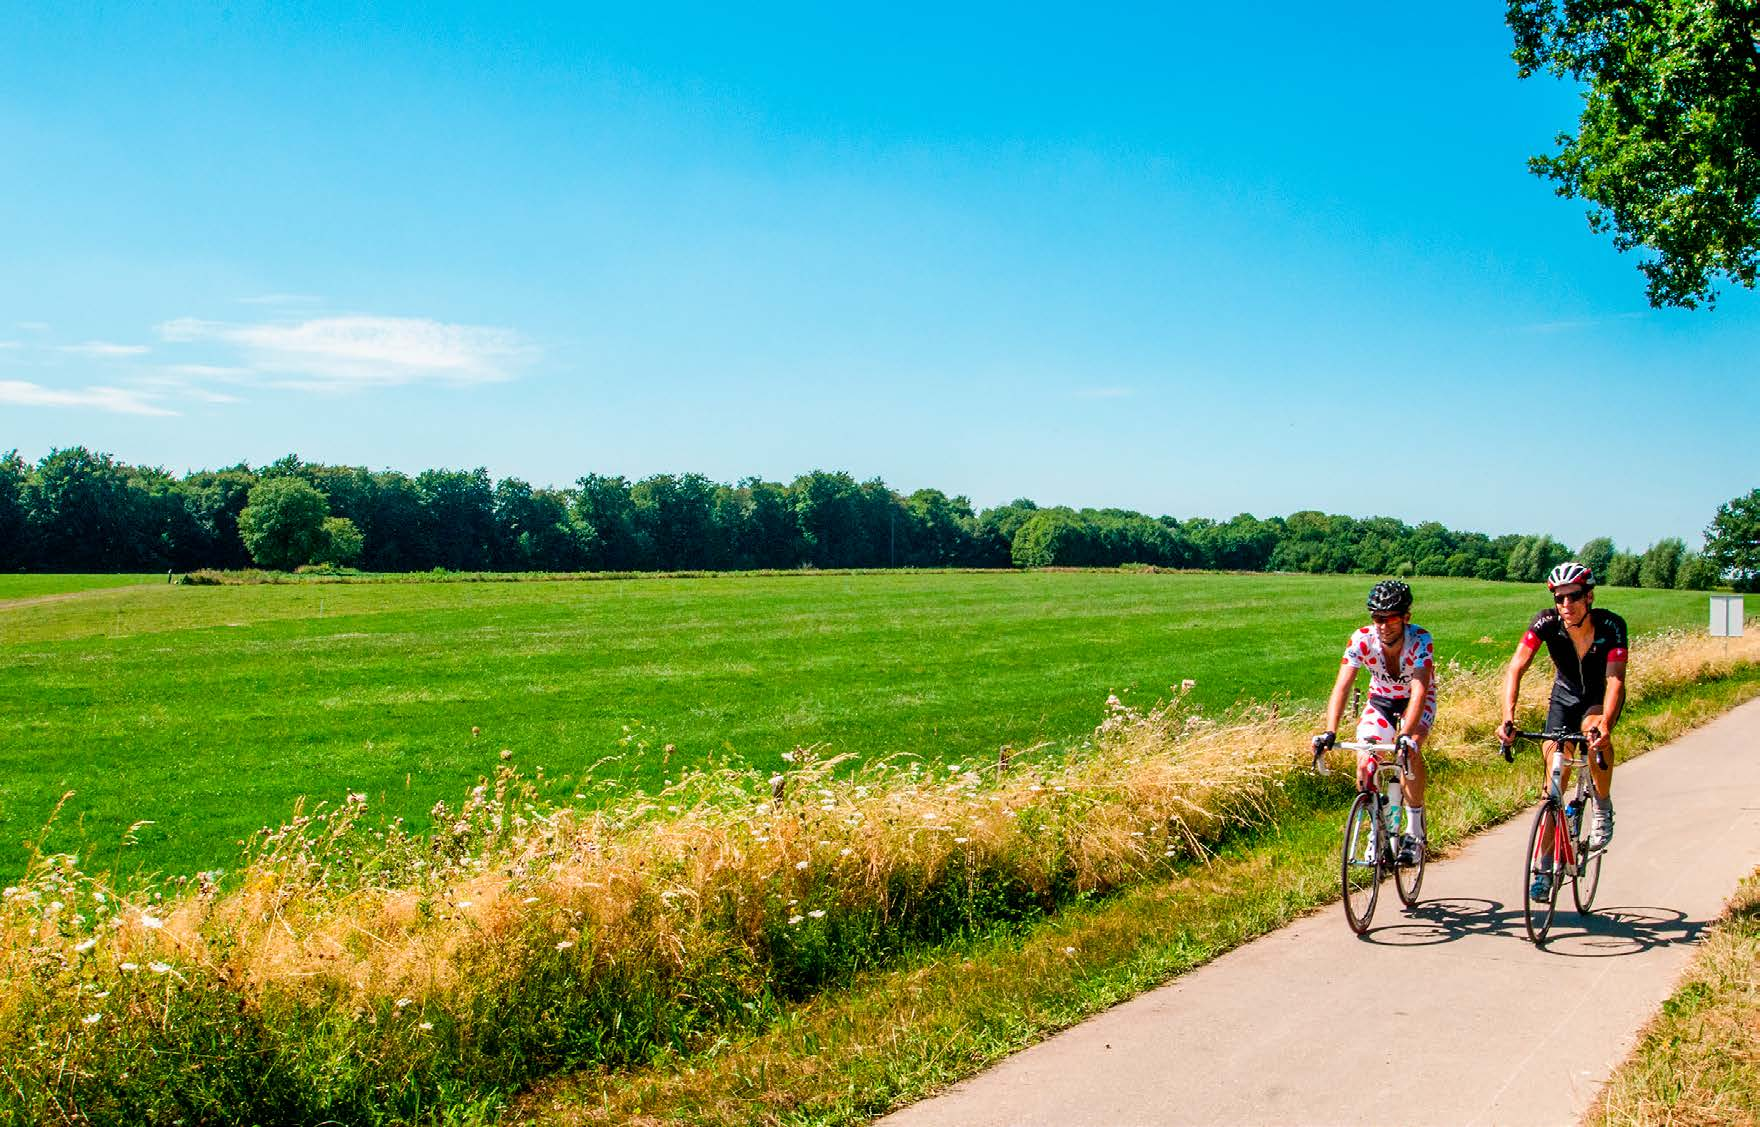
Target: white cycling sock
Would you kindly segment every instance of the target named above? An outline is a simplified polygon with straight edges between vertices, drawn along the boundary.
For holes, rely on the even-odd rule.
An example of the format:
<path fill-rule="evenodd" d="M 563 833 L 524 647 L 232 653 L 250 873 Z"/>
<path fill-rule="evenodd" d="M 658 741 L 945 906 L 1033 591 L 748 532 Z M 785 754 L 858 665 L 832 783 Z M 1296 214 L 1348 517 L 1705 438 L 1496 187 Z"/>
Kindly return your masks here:
<path fill-rule="evenodd" d="M 1424 818 L 1424 808 L 1417 806 L 1407 806 L 1408 833 L 1419 842 L 1425 841 Z"/>

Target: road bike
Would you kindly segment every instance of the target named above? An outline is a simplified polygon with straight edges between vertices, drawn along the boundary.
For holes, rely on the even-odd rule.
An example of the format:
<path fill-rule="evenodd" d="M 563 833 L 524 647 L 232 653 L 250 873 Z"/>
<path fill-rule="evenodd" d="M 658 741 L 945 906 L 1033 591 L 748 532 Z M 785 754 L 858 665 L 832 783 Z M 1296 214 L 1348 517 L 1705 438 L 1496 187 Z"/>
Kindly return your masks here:
<path fill-rule="evenodd" d="M 1377 903 L 1383 878 L 1391 872 L 1400 900 L 1408 907 L 1415 907 L 1425 871 L 1425 848 L 1422 842 L 1414 843 L 1415 859 L 1411 864 L 1401 864 L 1399 854 L 1405 814 L 1401 796 L 1402 779 L 1411 777 L 1408 753 L 1392 744 L 1375 741 L 1338 741 L 1334 746 L 1368 756 L 1358 776 L 1359 790 L 1346 817 L 1341 853 L 1341 881 L 1344 909 L 1350 928 L 1359 936 L 1367 932 Z M 1327 774 L 1323 752 L 1315 752 L 1314 767 L 1319 774 Z"/>
<path fill-rule="evenodd" d="M 1527 933 L 1533 944 L 1543 945 L 1554 920 L 1561 886 L 1568 876 L 1578 914 L 1590 915 L 1598 888 L 1606 846 L 1592 849 L 1585 815 L 1591 790 L 1588 739 L 1583 733 L 1562 731 L 1515 731 L 1514 738 L 1558 743 L 1560 749 L 1551 764 L 1548 784 L 1536 810 L 1524 862 L 1523 882 L 1521 892 Z M 1537 902 L 1528 895 L 1536 878 L 1545 875 L 1550 886 L 1547 897 Z M 1573 793 L 1569 801 L 1564 800 L 1562 777 L 1567 768 L 1576 772 Z M 1513 759 L 1512 744 L 1503 744 L 1505 759 Z M 1604 765 L 1600 752 L 1596 752 L 1597 767 Z"/>

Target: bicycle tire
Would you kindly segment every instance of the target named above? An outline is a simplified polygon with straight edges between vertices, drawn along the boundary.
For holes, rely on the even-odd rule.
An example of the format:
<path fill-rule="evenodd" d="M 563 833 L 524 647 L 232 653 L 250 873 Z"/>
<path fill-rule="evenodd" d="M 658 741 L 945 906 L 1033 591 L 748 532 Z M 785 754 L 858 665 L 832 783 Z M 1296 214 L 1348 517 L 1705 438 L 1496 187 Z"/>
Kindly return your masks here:
<path fill-rule="evenodd" d="M 1602 863 L 1605 850 L 1590 851 L 1588 847 L 1588 835 L 1584 834 L 1575 844 L 1579 856 L 1588 858 L 1579 867 L 1580 871 L 1575 874 L 1572 881 L 1573 899 L 1579 914 L 1584 915 L 1591 914 L 1600 879 Z"/>
<path fill-rule="evenodd" d="M 1386 850 L 1382 841 L 1380 799 L 1376 793 L 1362 792 L 1357 795 L 1347 816 L 1341 852 L 1341 885 L 1347 922 L 1355 934 L 1362 935 L 1367 931 L 1375 909 L 1386 864 Z"/>
<path fill-rule="evenodd" d="M 1416 842 L 1417 859 L 1413 865 L 1398 864 L 1397 855 L 1394 860 L 1393 873 L 1395 886 L 1400 899 L 1407 908 L 1415 908 L 1418 904 L 1418 898 L 1425 870 L 1427 849 L 1423 842 Z"/>
<path fill-rule="evenodd" d="M 1524 907 L 1524 920 L 1529 938 L 1536 946 L 1543 945 L 1555 915 L 1562 867 L 1558 853 L 1562 815 L 1558 807 L 1549 799 L 1542 802 L 1536 813 L 1525 857 L 1524 878 L 1520 893 Z M 1544 872 L 1551 877 L 1550 893 L 1545 901 L 1537 902 L 1529 897 L 1529 888 L 1535 877 Z M 1552 859 L 1549 865 L 1543 861 L 1543 844 L 1551 842 Z"/>

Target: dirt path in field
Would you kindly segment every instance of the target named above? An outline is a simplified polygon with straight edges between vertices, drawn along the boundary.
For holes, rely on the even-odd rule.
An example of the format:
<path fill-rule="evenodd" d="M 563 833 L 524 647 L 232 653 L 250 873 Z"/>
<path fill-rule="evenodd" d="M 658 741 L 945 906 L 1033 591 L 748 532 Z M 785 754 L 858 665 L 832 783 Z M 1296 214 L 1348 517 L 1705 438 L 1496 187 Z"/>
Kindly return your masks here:
<path fill-rule="evenodd" d="M 40 605 L 74 600 L 126 591 L 145 584 L 91 588 L 84 590 L 14 598 L 10 599 L 0 599 L 0 612 Z"/>
<path fill-rule="evenodd" d="M 44 604 L 67 601 L 116 590 L 116 588 L 105 588 L 89 590 L 0 600 L 0 612 Z"/>
<path fill-rule="evenodd" d="M 889 1127 L 1219 1124 L 1567 1124 L 1576 1122 L 1673 986 L 1740 879 L 1760 864 L 1760 700 L 1615 770 L 1618 831 L 1607 858 L 1593 916 L 1577 916 L 1566 887 L 1547 949 L 1536 949 L 1525 937 L 1519 883 L 1532 818 L 1525 814 L 1474 839 L 1449 860 L 1430 865 L 1417 909 L 1407 913 L 1386 884 L 1369 935 L 1355 939 L 1335 905 L 1034 1047 L 961 1085 L 880 1121 Z M 1539 772 L 1532 752 L 1517 760 L 1517 769 Z"/>

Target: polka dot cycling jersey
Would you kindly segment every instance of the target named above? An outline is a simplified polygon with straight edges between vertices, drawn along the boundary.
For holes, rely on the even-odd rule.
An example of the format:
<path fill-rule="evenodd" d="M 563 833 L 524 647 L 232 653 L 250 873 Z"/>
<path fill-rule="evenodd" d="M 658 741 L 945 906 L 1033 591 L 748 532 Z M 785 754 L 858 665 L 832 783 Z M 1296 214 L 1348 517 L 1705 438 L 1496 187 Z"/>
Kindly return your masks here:
<path fill-rule="evenodd" d="M 1341 664 L 1359 668 L 1367 667 L 1371 673 L 1369 700 L 1358 722 L 1356 738 L 1361 742 L 1383 741 L 1391 738 L 1411 697 L 1413 675 L 1421 671 L 1433 674 L 1434 648 L 1431 634 L 1419 627 L 1408 623 L 1396 670 L 1389 670 L 1380 638 L 1373 627 L 1365 626 L 1354 633 L 1347 644 Z M 1435 695 L 1433 679 L 1413 734 L 1427 733 L 1435 718 Z"/>
<path fill-rule="evenodd" d="M 1396 670 L 1388 668 L 1379 635 L 1372 626 L 1365 626 L 1357 630 L 1349 639 L 1340 664 L 1361 668 L 1367 667 L 1371 672 L 1370 695 L 1402 700 L 1410 699 L 1413 674 L 1420 671 L 1433 672 L 1434 648 L 1431 635 L 1422 628 L 1408 623 Z"/>

